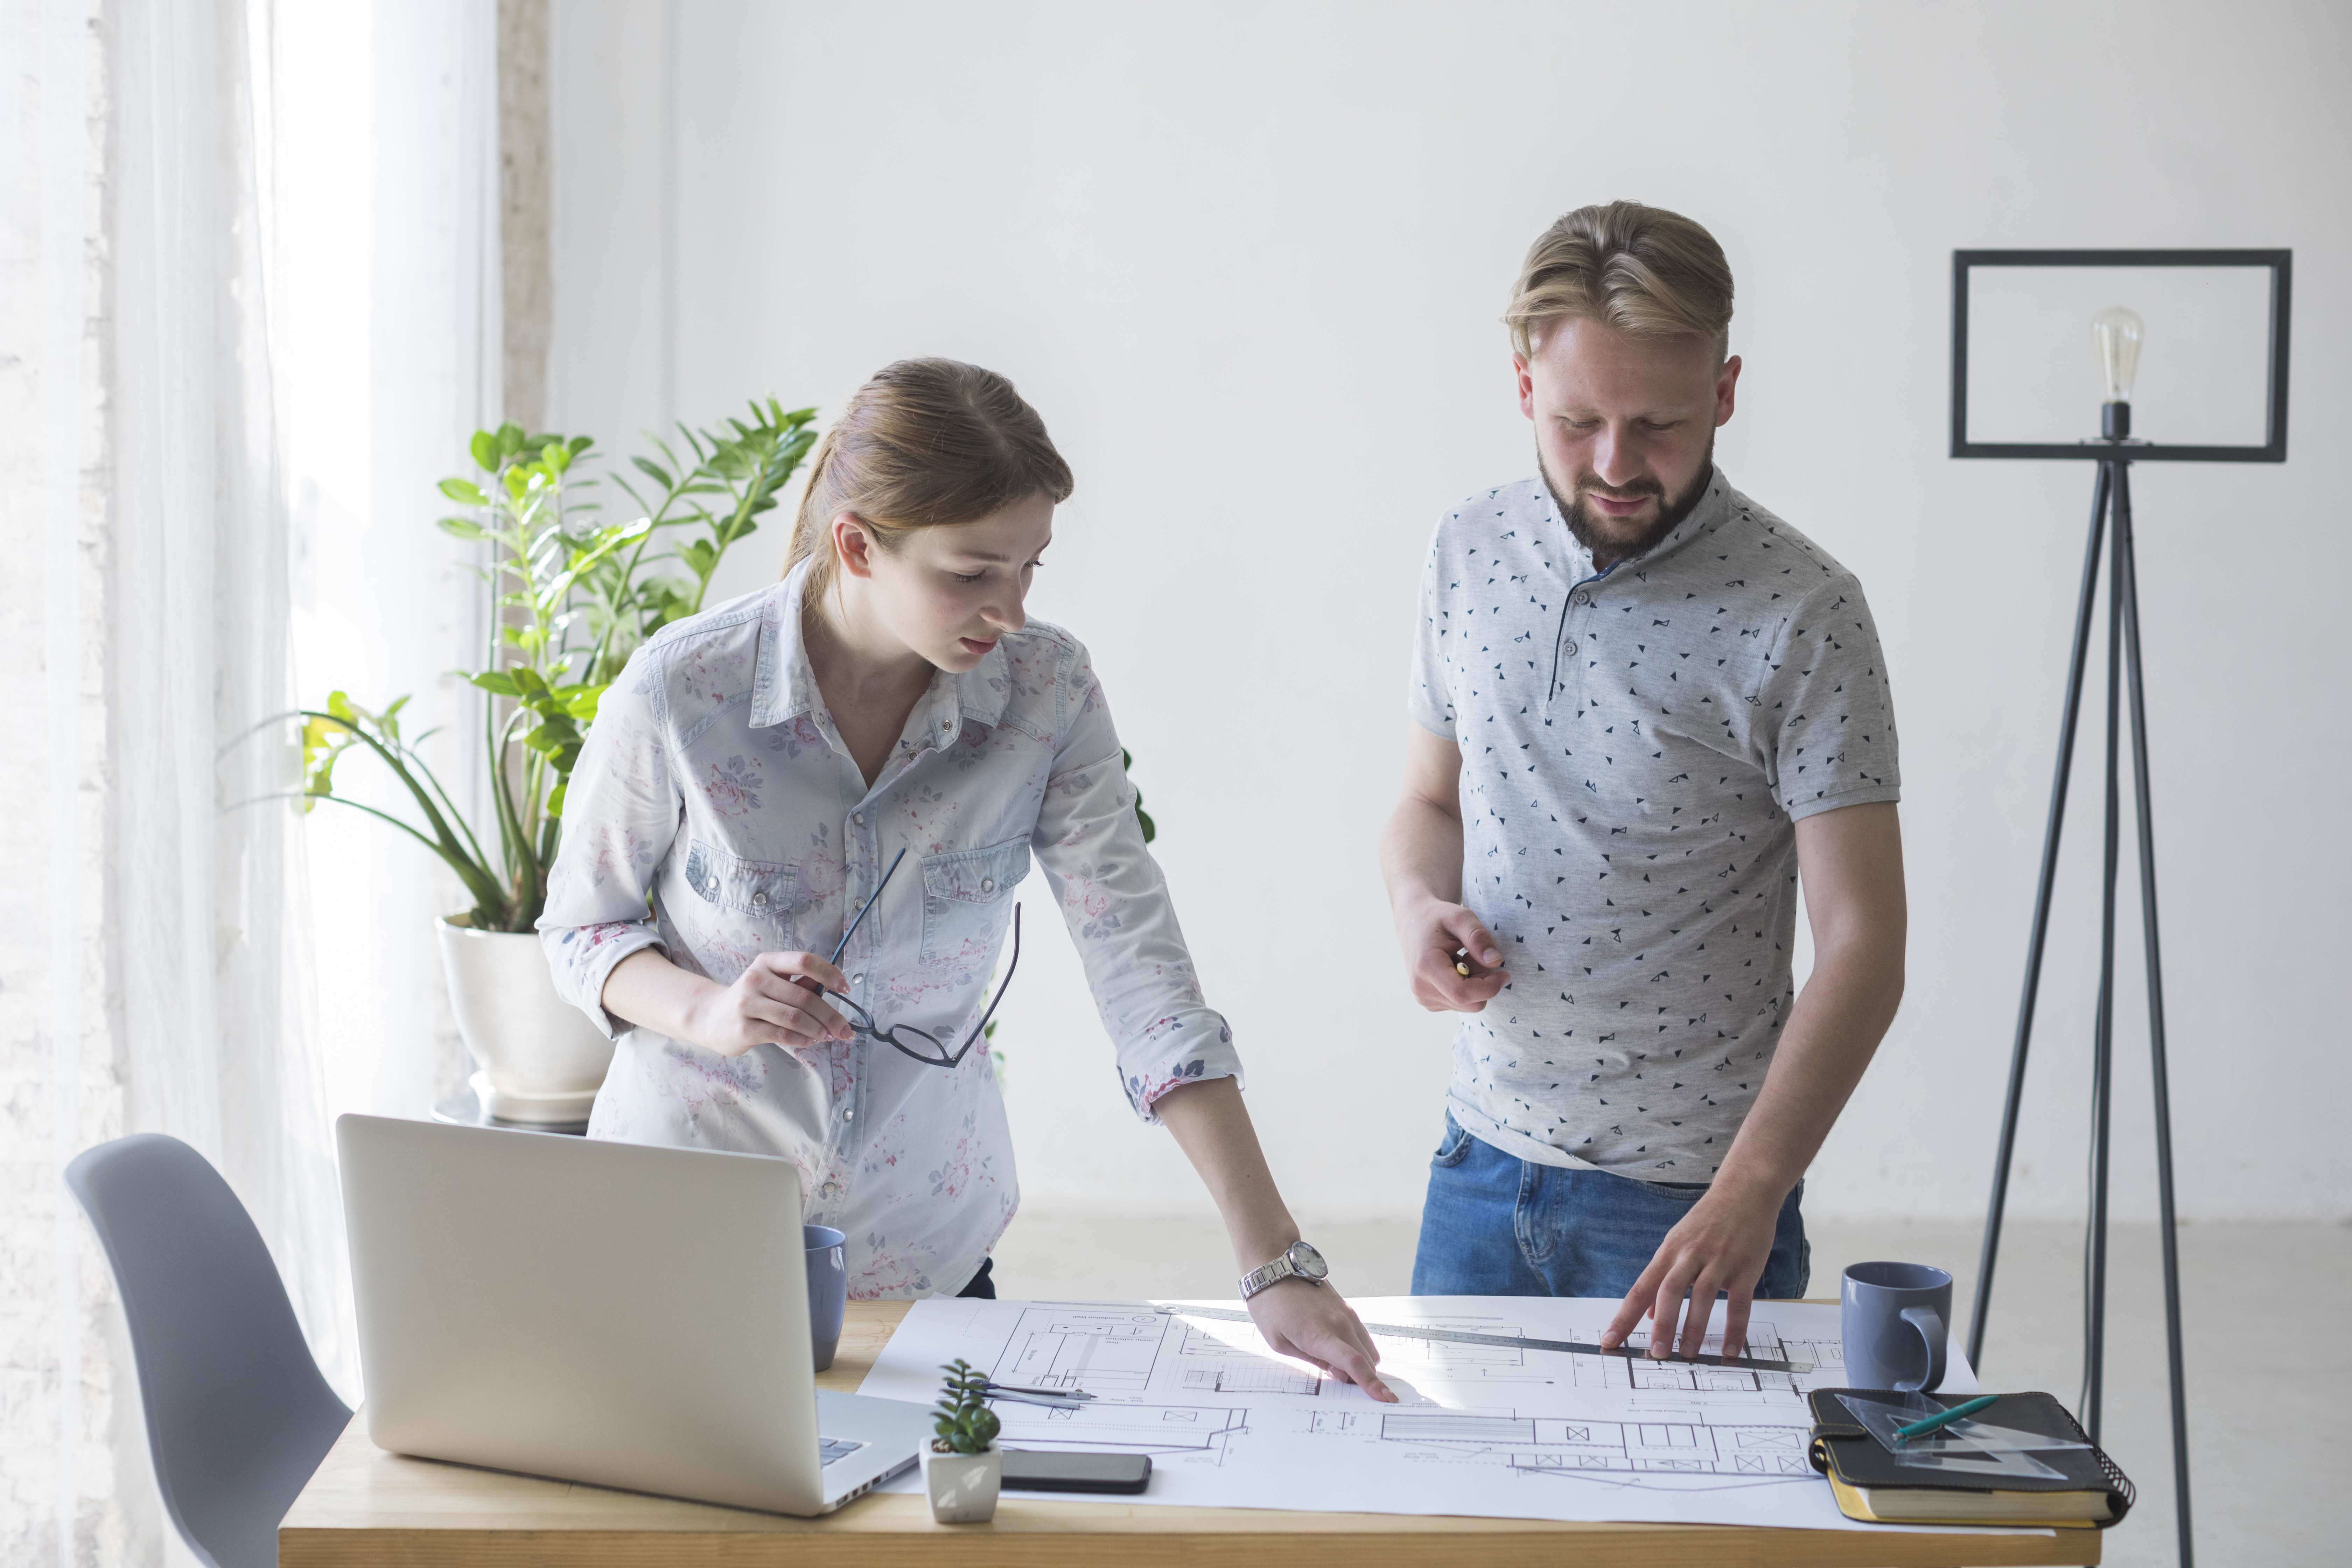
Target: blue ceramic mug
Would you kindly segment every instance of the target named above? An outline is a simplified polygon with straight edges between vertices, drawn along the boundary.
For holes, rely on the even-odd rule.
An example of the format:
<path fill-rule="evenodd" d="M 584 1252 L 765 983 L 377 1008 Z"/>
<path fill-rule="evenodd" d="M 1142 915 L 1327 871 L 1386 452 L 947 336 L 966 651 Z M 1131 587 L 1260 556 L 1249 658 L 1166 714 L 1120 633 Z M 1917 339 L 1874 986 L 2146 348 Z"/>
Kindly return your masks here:
<path fill-rule="evenodd" d="M 845 1321 L 846 1293 L 845 1236 L 840 1229 L 818 1225 L 803 1225 L 810 1331 L 815 1371 L 826 1371 L 833 1363 Z"/>
<path fill-rule="evenodd" d="M 1842 1337 L 1848 1387 L 1914 1392 L 1934 1391 L 1945 1378 L 1953 1280 L 1948 1272 L 1932 1266 L 1883 1261 L 1854 1264 L 1844 1270 L 1842 1285 Z"/>

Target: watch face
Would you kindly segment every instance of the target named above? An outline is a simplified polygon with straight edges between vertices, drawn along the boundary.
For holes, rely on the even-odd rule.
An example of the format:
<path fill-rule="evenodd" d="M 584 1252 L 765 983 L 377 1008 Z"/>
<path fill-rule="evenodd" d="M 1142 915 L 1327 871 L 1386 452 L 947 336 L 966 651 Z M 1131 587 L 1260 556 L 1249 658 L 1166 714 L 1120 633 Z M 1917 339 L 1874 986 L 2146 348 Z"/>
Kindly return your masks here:
<path fill-rule="evenodd" d="M 1322 1280 L 1328 1277 L 1328 1265 L 1318 1250 L 1310 1245 L 1302 1241 L 1291 1247 L 1287 1255 L 1294 1268 L 1301 1277 L 1313 1280 Z"/>

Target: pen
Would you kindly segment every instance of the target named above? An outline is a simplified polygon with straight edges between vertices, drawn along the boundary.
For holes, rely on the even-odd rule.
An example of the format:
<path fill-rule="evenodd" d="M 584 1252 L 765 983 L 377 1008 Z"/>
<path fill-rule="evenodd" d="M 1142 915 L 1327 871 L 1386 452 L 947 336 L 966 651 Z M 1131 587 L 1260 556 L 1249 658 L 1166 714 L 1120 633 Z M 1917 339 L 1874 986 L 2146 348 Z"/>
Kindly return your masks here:
<path fill-rule="evenodd" d="M 985 1398 L 1033 1405 L 1056 1409 L 1070 1410 L 1079 1408 L 1082 1402 L 1095 1399 L 1094 1395 L 1081 1392 L 1038 1389 L 1015 1389 L 991 1383 L 982 1390 Z"/>
<path fill-rule="evenodd" d="M 1080 1389 L 1060 1389 L 1003 1384 L 990 1379 L 985 1385 L 989 1390 L 1014 1394 L 1034 1394 L 1080 1401 L 1090 1401 L 1097 1397 Z"/>
<path fill-rule="evenodd" d="M 1906 1440 L 1937 1429 L 1986 1408 L 1997 1402 L 1998 1395 L 1983 1395 L 1896 1428 L 1895 1436 L 1900 1440 Z"/>

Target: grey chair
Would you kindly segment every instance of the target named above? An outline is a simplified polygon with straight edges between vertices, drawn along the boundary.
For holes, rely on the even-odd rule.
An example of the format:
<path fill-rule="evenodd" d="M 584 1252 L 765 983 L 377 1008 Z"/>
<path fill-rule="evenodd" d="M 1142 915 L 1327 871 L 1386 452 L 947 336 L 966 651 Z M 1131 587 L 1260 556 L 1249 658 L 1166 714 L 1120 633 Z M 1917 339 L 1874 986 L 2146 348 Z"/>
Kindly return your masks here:
<path fill-rule="evenodd" d="M 111 1264 L 128 1323 L 154 1471 L 171 1521 L 198 1558 L 211 1568 L 264 1568 L 278 1562 L 276 1535 L 284 1514 L 352 1416 L 318 1370 L 266 1246 L 238 1198 L 205 1157 L 168 1135 L 138 1134 L 86 1150 L 67 1166 L 66 1182 L 89 1215 Z"/>

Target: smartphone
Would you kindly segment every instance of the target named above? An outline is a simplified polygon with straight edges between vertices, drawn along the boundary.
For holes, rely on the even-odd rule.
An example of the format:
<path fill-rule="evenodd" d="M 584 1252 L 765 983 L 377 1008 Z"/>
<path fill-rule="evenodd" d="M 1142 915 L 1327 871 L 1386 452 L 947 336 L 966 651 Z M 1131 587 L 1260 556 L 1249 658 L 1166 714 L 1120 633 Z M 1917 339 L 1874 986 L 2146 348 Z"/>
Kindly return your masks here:
<path fill-rule="evenodd" d="M 1002 1485 L 1004 1489 L 1133 1494 L 1144 1491 L 1152 1468 L 1149 1454 L 1062 1451 L 1033 1451 L 1007 1448 L 1003 1450 Z"/>

